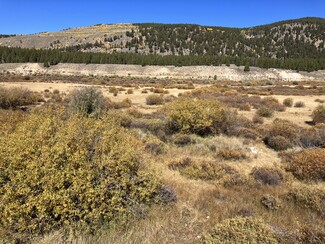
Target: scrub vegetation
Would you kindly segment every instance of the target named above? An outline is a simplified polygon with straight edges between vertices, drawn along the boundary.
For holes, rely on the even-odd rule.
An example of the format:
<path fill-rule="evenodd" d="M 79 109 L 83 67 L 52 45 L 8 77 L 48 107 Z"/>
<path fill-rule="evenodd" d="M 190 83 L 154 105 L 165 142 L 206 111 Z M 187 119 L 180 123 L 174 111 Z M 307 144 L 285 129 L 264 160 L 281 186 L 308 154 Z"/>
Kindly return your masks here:
<path fill-rule="evenodd" d="M 96 80 L 84 77 L 83 82 L 89 85 L 67 90 L 56 89 L 54 82 L 51 88 L 36 91 L 20 88 L 0 87 L 0 242 L 35 243 L 248 243 L 325 243 L 325 197 L 325 127 L 323 123 L 323 107 L 315 99 L 324 99 L 323 94 L 306 99 L 311 93 L 321 91 L 320 87 L 308 88 L 297 98 L 306 102 L 306 108 L 298 108 L 293 105 L 301 88 L 273 87 L 267 92 L 282 93 L 287 90 L 287 96 L 261 93 L 256 95 L 257 90 L 265 87 L 253 83 L 249 86 L 242 87 L 225 83 L 218 86 L 199 86 L 191 84 L 191 89 L 182 90 L 182 94 L 171 84 L 148 81 L 145 85 L 135 80 L 127 80 L 122 87 L 116 83 L 88 86 Z M 307 114 L 310 120 L 303 124 L 288 116 L 295 113 Z M 272 118 L 258 112 L 263 109 L 272 112 Z M 188 86 L 178 84 L 181 89 Z"/>

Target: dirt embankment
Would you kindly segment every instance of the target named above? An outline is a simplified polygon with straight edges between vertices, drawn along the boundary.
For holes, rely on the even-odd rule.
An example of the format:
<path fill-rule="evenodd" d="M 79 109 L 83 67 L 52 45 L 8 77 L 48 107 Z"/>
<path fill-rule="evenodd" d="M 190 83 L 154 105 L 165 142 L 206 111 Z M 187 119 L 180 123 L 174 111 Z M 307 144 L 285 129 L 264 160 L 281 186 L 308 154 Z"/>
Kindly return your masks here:
<path fill-rule="evenodd" d="M 25 75 L 42 74 L 88 76 L 117 76 L 126 77 L 126 76 L 147 78 L 159 78 L 182 79 L 201 79 L 242 81 L 255 80 L 297 81 L 320 81 L 325 80 L 325 71 L 307 72 L 298 72 L 290 70 L 272 69 L 264 69 L 252 67 L 249 72 L 244 72 L 243 67 L 239 67 L 232 65 L 230 67 L 224 66 L 186 66 L 182 67 L 168 66 L 151 66 L 129 65 L 105 64 L 60 64 L 45 68 L 42 64 L 32 63 L 22 63 L 18 64 L 0 64 L 0 73 L 9 73 Z"/>

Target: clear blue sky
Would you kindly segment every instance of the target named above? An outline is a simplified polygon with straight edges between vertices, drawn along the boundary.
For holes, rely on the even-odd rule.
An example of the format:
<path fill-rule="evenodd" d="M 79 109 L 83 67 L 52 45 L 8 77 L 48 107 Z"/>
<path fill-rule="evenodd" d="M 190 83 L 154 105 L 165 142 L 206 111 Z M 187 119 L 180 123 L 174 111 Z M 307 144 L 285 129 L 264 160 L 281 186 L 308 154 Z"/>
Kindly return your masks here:
<path fill-rule="evenodd" d="M 217 26 L 240 27 L 246 27 L 270 23 L 282 20 L 304 17 L 308 16 L 325 18 L 325 0 L 227 0 L 203 0 L 199 1 L 187 0 L 174 0 L 152 1 L 136 0 L 132 1 L 126 0 L 113 1 L 107 0 L 94 0 L 90 1 L 78 0 L 54 0 L 50 1 L 44 0 L 0 0 L 0 34 L 22 34 L 35 33 L 45 31 L 55 31 L 67 28 L 93 25 L 100 23 L 138 23 L 147 22 L 170 23 L 188 23 Z"/>

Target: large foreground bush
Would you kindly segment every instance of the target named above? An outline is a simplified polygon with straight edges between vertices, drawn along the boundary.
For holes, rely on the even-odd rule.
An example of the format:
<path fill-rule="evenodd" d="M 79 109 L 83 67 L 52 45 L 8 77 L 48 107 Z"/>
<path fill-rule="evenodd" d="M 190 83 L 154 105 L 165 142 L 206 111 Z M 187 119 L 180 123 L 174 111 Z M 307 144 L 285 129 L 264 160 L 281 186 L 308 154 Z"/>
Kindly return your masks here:
<path fill-rule="evenodd" d="M 135 207 L 151 202 L 156 194 L 158 185 L 152 176 L 140 171 L 142 146 L 137 140 L 124 129 L 116 125 L 108 119 L 97 120 L 85 117 L 73 117 L 66 119 L 60 110 L 55 112 L 49 111 L 32 115 L 11 133 L 0 137 L 0 232 L 12 235 L 19 232 L 21 238 L 26 238 L 31 234 L 39 234 L 64 226 L 86 226 L 100 224 L 110 221 L 118 216 L 130 213 Z"/>
<path fill-rule="evenodd" d="M 224 120 L 224 106 L 219 102 L 214 100 L 192 99 L 187 99 L 179 99 L 165 105 L 165 110 L 168 118 L 169 128 L 173 131 L 187 133 L 193 133 L 201 135 L 204 135 L 218 131 L 222 121 Z"/>

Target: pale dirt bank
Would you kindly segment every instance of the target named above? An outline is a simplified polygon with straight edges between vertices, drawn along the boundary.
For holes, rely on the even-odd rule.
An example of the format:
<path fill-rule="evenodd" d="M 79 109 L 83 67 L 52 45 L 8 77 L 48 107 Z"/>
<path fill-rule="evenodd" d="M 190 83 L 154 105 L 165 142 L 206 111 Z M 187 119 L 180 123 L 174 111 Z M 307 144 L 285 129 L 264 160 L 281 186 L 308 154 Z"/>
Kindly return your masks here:
<path fill-rule="evenodd" d="M 182 67 L 168 66 L 150 66 L 130 65 L 108 64 L 60 64 L 45 68 L 43 64 L 33 63 L 13 63 L 11 64 L 0 64 L 0 73 L 9 73 L 27 75 L 39 74 L 46 75 L 60 75 L 91 76 L 110 76 L 152 78 L 186 79 L 198 79 L 205 80 L 209 79 L 239 81 L 263 80 L 286 81 L 325 81 L 325 71 L 307 72 L 298 72 L 290 70 L 273 69 L 264 69 L 252 67 L 250 72 L 243 72 L 243 67 L 239 67 L 232 65 L 230 67 L 222 66 L 186 66 Z"/>

